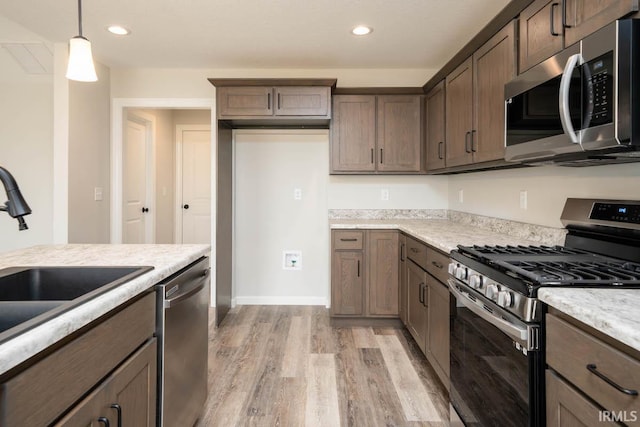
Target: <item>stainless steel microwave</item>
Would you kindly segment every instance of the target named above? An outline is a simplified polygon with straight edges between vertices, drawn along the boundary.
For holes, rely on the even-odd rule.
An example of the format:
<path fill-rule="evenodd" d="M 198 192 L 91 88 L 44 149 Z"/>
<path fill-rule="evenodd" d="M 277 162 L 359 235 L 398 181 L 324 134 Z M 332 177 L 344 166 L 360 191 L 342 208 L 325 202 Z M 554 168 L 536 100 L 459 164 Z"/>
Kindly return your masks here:
<path fill-rule="evenodd" d="M 506 118 L 505 147 L 505 160 L 526 163 L 554 163 L 572 165 L 585 165 L 635 161 L 640 161 L 640 20 L 626 19 L 616 21 L 521 74 L 505 86 L 505 110 Z"/>

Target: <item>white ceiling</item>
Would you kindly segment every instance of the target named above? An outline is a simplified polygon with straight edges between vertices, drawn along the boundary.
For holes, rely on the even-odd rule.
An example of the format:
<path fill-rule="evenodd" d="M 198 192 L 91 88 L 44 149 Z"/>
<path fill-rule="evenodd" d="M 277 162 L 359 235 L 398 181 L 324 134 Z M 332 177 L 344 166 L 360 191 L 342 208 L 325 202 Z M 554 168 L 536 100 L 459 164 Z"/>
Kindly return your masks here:
<path fill-rule="evenodd" d="M 92 42 L 95 58 L 111 67 L 185 68 L 440 68 L 507 4 L 509 0 L 83 0 L 83 19 L 84 35 Z M 1 0 L 0 14 L 52 42 L 64 42 L 77 34 L 77 0 Z M 131 29 L 133 33 L 125 38 L 109 34 L 104 28 L 116 23 Z M 350 35 L 350 29 L 357 24 L 365 24 L 374 28 L 373 34 L 364 37 Z"/>

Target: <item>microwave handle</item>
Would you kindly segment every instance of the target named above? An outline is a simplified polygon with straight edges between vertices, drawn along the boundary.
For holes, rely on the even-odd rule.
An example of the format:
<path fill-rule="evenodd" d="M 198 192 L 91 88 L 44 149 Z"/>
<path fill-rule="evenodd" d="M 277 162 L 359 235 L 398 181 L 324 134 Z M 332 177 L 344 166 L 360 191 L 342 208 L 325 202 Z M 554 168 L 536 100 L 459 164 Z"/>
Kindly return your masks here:
<path fill-rule="evenodd" d="M 565 66 L 560 83 L 559 102 L 559 109 L 561 122 L 564 132 L 570 139 L 572 143 L 579 143 L 579 138 L 573 127 L 569 106 L 569 93 L 571 82 L 571 77 L 575 66 L 583 64 L 583 59 L 580 53 L 570 56 Z"/>

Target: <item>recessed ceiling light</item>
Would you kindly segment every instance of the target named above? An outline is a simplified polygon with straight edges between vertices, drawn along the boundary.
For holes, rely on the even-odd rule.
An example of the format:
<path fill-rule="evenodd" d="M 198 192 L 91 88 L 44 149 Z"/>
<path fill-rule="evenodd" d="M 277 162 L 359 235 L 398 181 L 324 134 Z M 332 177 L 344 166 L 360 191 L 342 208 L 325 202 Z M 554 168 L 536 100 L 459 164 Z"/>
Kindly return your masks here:
<path fill-rule="evenodd" d="M 360 36 L 366 35 L 370 34 L 373 30 L 372 28 L 366 26 L 360 25 L 352 29 L 352 34 Z"/>
<path fill-rule="evenodd" d="M 108 31 L 113 34 L 118 35 L 128 35 L 132 32 L 130 30 L 124 27 L 117 25 L 112 25 L 107 28 Z"/>

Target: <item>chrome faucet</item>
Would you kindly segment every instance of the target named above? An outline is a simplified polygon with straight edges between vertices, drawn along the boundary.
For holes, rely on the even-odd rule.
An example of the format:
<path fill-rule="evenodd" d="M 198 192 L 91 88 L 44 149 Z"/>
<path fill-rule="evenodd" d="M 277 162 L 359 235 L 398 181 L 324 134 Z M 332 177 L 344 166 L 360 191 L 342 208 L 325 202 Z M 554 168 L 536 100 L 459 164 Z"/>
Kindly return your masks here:
<path fill-rule="evenodd" d="M 0 166 L 0 180 L 4 185 L 7 196 L 9 200 L 5 202 L 4 206 L 0 206 L 0 211 L 4 211 L 8 212 L 10 216 L 17 219 L 19 223 L 19 230 L 25 230 L 29 228 L 23 218 L 23 216 L 30 214 L 32 211 L 23 197 L 15 180 L 9 171 Z"/>

